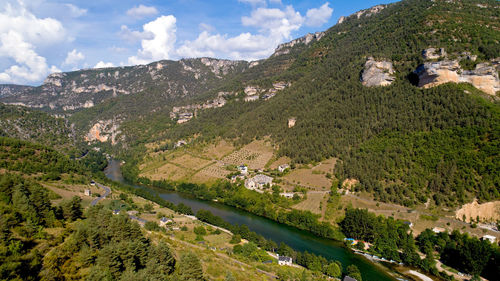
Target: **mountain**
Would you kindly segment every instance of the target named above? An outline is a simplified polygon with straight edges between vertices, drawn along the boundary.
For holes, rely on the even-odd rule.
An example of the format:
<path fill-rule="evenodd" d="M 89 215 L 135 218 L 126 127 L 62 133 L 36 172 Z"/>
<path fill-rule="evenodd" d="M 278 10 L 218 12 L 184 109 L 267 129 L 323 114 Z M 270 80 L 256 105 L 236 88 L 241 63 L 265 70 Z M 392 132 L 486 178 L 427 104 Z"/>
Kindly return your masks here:
<path fill-rule="evenodd" d="M 184 140 L 209 141 L 222 137 L 240 146 L 256 139 L 270 137 L 276 149 L 275 156 L 286 156 L 298 164 L 314 162 L 333 157 L 341 159 L 335 169 L 337 179 L 357 179 L 360 183 L 356 190 L 370 192 L 376 199 L 411 206 L 432 200 L 439 204 L 452 205 L 465 202 L 476 196 L 483 201 L 499 199 L 500 173 L 499 146 L 500 132 L 500 113 L 498 104 L 500 43 L 499 3 L 493 0 L 406 0 L 388 5 L 379 5 L 340 19 L 339 23 L 324 32 L 309 35 L 279 46 L 270 58 L 254 62 L 234 62 L 207 58 L 157 62 L 144 66 L 88 70 L 50 75 L 41 87 L 23 89 L 0 98 L 0 102 L 22 104 L 64 114 L 75 127 L 80 137 L 90 142 L 99 141 L 114 143 L 115 149 L 140 147 L 147 143 Z M 288 120 L 294 120 L 294 126 L 288 126 Z"/>

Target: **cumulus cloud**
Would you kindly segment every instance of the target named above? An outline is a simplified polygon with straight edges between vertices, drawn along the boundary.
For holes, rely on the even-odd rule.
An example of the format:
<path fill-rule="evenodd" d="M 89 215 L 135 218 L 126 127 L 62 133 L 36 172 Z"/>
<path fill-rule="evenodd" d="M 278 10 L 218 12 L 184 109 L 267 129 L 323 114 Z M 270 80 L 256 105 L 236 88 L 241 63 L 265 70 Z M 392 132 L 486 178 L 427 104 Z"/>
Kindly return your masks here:
<path fill-rule="evenodd" d="M 130 30 L 126 25 L 122 25 L 121 28 L 120 33 L 119 33 L 122 38 L 128 41 L 133 43 L 134 42 L 144 40 L 149 40 L 154 38 L 154 34 L 150 32 L 145 31 L 143 32 Z"/>
<path fill-rule="evenodd" d="M 137 6 L 132 8 L 127 11 L 127 15 L 133 17 L 138 18 L 142 18 L 155 15 L 158 14 L 158 10 L 153 6 L 145 6 L 141 4 L 142 5 Z"/>
<path fill-rule="evenodd" d="M 308 10 L 306 14 L 306 18 L 305 23 L 307 26 L 316 27 L 322 26 L 324 24 L 328 22 L 328 21 L 331 17 L 333 10 L 333 8 L 329 7 L 329 3 L 327 2 L 318 8 L 313 8 Z"/>
<path fill-rule="evenodd" d="M 25 8 L 24 4 L 20 1 L 15 4 L 7 3 L 0 12 L 0 58 L 6 58 L 15 62 L 15 64 L 3 70 L 0 74 L 0 82 L 7 83 L 19 83 L 41 81 L 48 73 L 59 71 L 55 66 L 48 66 L 45 58 L 36 52 L 37 47 L 42 46 L 49 46 L 63 40 L 65 35 L 65 30 L 60 22 L 52 18 L 46 18 L 42 19 L 38 18 Z"/>
<path fill-rule="evenodd" d="M 64 59 L 63 65 L 72 66 L 77 66 L 79 62 L 83 61 L 85 58 L 85 57 L 82 52 L 77 52 L 76 48 L 69 52 L 68 53 L 65 60 Z"/>
<path fill-rule="evenodd" d="M 110 62 L 99 61 L 94 67 L 95 68 L 103 68 L 114 67 L 114 64 Z"/>
<path fill-rule="evenodd" d="M 162 16 L 144 25 L 142 31 L 132 31 L 122 27 L 122 33 L 128 33 L 127 37 L 140 38 L 142 48 L 138 52 L 136 56 L 129 57 L 128 62 L 132 64 L 145 64 L 157 60 L 184 57 L 217 57 L 230 59 L 257 60 L 271 55 L 279 44 L 292 39 L 292 34 L 305 25 L 318 26 L 327 22 L 333 10 L 328 2 L 318 8 L 308 10 L 305 16 L 296 11 L 291 5 L 279 8 L 257 7 L 252 8 L 250 15 L 241 17 L 242 26 L 257 28 L 257 33 L 245 32 L 235 36 L 217 33 L 213 27 L 203 23 L 199 24 L 200 33 L 195 40 L 188 40 L 176 45 L 176 20 L 174 16 Z M 266 4 L 266 1 L 254 0 L 239 0 L 243 2 L 255 5 L 260 4 Z M 149 34 L 147 38 L 141 38 L 145 34 Z M 279 0 L 269 0 L 275 3 Z"/>
<path fill-rule="evenodd" d="M 171 58 L 172 55 L 175 50 L 174 46 L 176 39 L 176 18 L 171 15 L 159 17 L 153 21 L 146 23 L 143 27 L 143 33 L 148 33 L 152 34 L 152 38 L 142 39 L 141 44 L 142 48 L 138 52 L 137 56 L 133 56 L 128 58 L 129 64 L 146 64 L 153 61 Z"/>
<path fill-rule="evenodd" d="M 77 5 L 69 4 L 65 4 L 65 5 L 69 10 L 71 16 L 74 17 L 79 17 L 86 14 L 87 13 L 87 9 L 83 9 L 76 6 Z"/>
<path fill-rule="evenodd" d="M 287 6 L 284 10 L 279 9 L 259 8 L 253 10 L 250 16 L 245 16 L 241 18 L 243 26 L 250 26 L 255 27 L 259 30 L 259 34 L 243 33 L 233 37 L 219 34 L 212 34 L 208 31 L 204 31 L 193 41 L 187 41 L 177 50 L 177 54 L 182 57 L 198 57 L 203 56 L 218 57 L 222 56 L 226 58 L 233 59 L 256 60 L 268 56 L 272 54 L 277 45 L 287 40 L 291 39 L 292 32 L 298 30 L 302 25 L 305 19 L 291 6 Z"/>

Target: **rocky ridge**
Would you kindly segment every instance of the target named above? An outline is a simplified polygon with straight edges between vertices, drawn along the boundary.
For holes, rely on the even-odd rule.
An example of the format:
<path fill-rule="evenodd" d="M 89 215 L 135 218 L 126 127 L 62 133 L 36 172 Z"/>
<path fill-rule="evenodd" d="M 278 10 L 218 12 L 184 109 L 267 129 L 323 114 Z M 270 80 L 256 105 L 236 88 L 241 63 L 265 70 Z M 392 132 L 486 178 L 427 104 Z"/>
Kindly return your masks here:
<path fill-rule="evenodd" d="M 313 34 L 309 33 L 302 37 L 293 40 L 289 42 L 278 45 L 278 46 L 275 50 L 274 54 L 271 56 L 277 56 L 284 55 L 290 53 L 291 49 L 292 48 L 298 44 L 303 44 L 308 45 L 312 42 L 315 41 L 319 41 L 325 34 L 325 32 L 317 32 Z"/>
<path fill-rule="evenodd" d="M 426 62 L 418 67 L 415 71 L 415 74 L 418 75 L 418 86 L 424 88 L 428 88 L 451 82 L 456 83 L 470 83 L 476 88 L 490 95 L 495 95 L 500 89 L 500 81 L 498 73 L 500 70 L 500 59 L 495 59 L 488 62 L 478 63 L 473 70 L 464 70 L 460 65 L 460 61 L 464 59 L 469 59 L 475 61 L 476 57 L 466 52 L 462 56 L 457 59 L 450 59 L 446 58 L 446 52 L 441 48 L 440 54 L 433 53 L 436 49 L 430 48 L 422 52 L 425 59 L 442 59 L 437 61 Z"/>
<path fill-rule="evenodd" d="M 362 84 L 367 87 L 382 86 L 387 86 L 391 84 L 395 80 L 394 73 L 395 73 L 392 62 L 386 61 L 376 61 L 373 57 L 369 57 L 365 64 L 361 79 Z"/>

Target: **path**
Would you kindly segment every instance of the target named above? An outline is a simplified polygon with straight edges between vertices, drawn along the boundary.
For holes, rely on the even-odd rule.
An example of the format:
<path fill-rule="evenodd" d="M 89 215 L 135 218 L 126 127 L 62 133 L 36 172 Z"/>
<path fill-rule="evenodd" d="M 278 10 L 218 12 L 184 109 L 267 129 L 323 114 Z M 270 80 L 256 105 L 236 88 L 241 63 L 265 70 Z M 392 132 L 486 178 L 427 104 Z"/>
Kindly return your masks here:
<path fill-rule="evenodd" d="M 414 270 L 409 270 L 408 273 L 417 277 L 421 280 L 426 281 L 432 281 L 434 280 L 429 277 L 425 275 Z"/>
<path fill-rule="evenodd" d="M 105 193 L 103 195 L 96 198 L 91 202 L 91 206 L 95 206 L 97 203 L 103 199 L 105 199 L 110 193 L 111 195 L 111 189 L 109 187 L 102 185 L 98 183 L 96 183 L 96 186 L 105 190 Z"/>

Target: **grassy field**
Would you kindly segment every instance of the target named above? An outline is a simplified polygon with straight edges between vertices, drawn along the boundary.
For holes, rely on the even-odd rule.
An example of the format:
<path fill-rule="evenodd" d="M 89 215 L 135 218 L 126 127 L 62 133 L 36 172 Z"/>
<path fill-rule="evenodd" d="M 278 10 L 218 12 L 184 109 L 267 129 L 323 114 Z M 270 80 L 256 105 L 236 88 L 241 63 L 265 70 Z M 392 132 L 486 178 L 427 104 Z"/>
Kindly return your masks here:
<path fill-rule="evenodd" d="M 315 192 L 313 193 L 309 192 L 306 199 L 297 204 L 292 206 L 292 208 L 300 210 L 308 210 L 316 214 L 321 214 L 323 217 L 323 209 L 326 208 L 327 201 L 329 196 L 327 193 L 319 193 Z"/>

